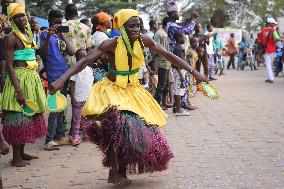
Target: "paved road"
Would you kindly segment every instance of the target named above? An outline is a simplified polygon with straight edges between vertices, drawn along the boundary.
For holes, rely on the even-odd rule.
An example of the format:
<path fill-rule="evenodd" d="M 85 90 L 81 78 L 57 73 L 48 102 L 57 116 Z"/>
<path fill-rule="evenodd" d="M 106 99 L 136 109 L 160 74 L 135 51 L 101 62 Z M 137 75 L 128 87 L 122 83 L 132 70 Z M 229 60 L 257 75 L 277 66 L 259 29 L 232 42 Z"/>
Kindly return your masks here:
<path fill-rule="evenodd" d="M 174 150 L 175 158 L 171 161 L 169 169 L 163 172 L 129 177 L 134 180 L 132 184 L 123 188 L 149 188 L 173 189 L 180 188 L 184 189 L 191 188 L 262 188 L 266 189 L 277 188 L 284 188 L 284 78 L 277 78 L 274 84 L 264 83 L 264 68 L 256 72 L 246 71 L 228 71 L 224 77 L 215 82 L 221 94 L 221 99 L 213 101 L 199 95 L 193 99 L 194 103 L 198 104 L 200 109 L 191 113 L 190 117 L 177 118 L 169 111 L 168 125 L 163 129 Z M 28 145 L 27 151 L 40 156 L 39 160 L 32 161 L 32 165 L 25 168 L 14 168 L 7 165 L 11 157 L 11 153 L 1 159 L 5 188 L 16 188 L 83 189 L 119 188 L 106 183 L 107 170 L 101 166 L 101 154 L 94 145 L 83 143 L 79 147 L 65 146 L 60 151 L 48 152 L 42 150 L 43 140 L 39 140 L 35 145 Z"/>

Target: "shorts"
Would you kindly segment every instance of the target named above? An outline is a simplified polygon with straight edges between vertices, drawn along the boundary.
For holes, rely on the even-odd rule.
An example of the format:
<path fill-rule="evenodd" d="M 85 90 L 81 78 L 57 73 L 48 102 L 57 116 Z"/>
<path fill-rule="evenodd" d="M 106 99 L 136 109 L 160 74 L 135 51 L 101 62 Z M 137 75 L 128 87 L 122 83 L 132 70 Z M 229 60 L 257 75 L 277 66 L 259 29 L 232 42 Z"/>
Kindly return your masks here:
<path fill-rule="evenodd" d="M 186 88 L 184 87 L 185 88 L 181 88 L 181 83 L 180 76 L 178 72 L 178 70 L 173 68 L 172 71 L 173 69 L 173 75 L 174 79 L 173 86 L 173 94 L 176 95 L 180 96 L 184 96 L 185 92 L 186 92 Z M 181 72 L 184 78 L 185 78 L 186 72 L 187 71 L 182 69 Z"/>

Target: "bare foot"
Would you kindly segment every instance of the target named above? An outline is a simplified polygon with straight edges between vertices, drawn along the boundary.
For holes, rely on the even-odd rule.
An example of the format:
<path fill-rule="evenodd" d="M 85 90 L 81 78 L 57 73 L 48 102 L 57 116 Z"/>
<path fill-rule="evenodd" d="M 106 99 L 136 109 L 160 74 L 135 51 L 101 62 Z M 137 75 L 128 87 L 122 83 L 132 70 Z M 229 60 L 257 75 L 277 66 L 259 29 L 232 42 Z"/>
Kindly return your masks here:
<path fill-rule="evenodd" d="M 35 156 L 34 156 L 27 154 L 23 153 L 25 154 L 21 154 L 21 156 L 22 160 L 26 160 L 29 161 L 35 159 L 39 159 L 39 157 Z"/>
<path fill-rule="evenodd" d="M 23 160 L 12 160 L 11 165 L 11 166 L 20 167 L 24 167 L 28 165 L 29 165 L 31 164 L 27 161 Z"/>
<path fill-rule="evenodd" d="M 131 182 L 131 180 L 126 177 L 123 177 L 118 174 L 114 175 L 109 176 L 108 181 L 108 183 L 111 183 L 117 185 L 121 185 L 130 184 Z"/>
<path fill-rule="evenodd" d="M 9 146 L 6 141 L 0 141 L 0 153 L 1 155 L 5 155 L 9 153 Z"/>

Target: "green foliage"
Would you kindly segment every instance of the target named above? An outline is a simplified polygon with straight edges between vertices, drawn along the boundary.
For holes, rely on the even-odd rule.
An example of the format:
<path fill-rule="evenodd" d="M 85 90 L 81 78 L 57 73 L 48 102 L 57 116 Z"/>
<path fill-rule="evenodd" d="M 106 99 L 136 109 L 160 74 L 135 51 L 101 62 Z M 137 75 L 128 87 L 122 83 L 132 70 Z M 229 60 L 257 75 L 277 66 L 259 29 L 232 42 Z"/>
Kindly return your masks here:
<path fill-rule="evenodd" d="M 249 31 L 255 29 L 261 25 L 261 27 L 268 16 L 272 16 L 275 18 L 281 15 L 284 16 L 284 12 L 283 8 L 284 0 L 237 0 L 239 1 L 231 0 L 177 0 L 181 6 L 182 17 L 184 20 L 190 17 L 191 10 L 195 10 L 200 14 L 199 21 L 204 24 L 207 24 L 212 21 L 216 26 L 221 27 L 231 26 L 235 28 L 241 28 L 249 30 Z M 120 9 L 125 8 L 137 8 L 138 10 L 147 14 L 152 18 L 160 20 L 166 15 L 165 4 L 166 0 L 73 0 L 73 2 L 77 4 L 82 16 L 89 18 L 95 13 L 99 11 L 104 11 L 113 14 Z M 63 11 L 69 0 L 26 0 L 27 9 L 31 14 L 46 18 L 49 10 L 52 9 L 58 9 Z"/>

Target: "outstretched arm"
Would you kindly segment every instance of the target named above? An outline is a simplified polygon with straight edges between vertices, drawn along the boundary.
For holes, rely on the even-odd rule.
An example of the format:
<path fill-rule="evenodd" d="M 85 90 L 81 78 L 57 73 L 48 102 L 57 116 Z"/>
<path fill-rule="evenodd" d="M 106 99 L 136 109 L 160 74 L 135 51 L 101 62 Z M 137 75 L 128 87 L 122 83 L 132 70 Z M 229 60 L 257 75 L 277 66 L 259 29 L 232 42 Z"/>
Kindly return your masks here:
<path fill-rule="evenodd" d="M 116 39 L 112 39 L 104 41 L 98 48 L 97 48 L 89 52 L 87 56 L 81 60 L 76 63 L 69 69 L 57 80 L 51 84 L 51 92 L 52 92 L 56 91 L 64 86 L 65 81 L 67 81 L 71 76 L 76 74 L 80 72 L 87 66 L 93 64 L 93 62 L 111 49 L 113 49 L 113 47 L 116 43 Z"/>
<path fill-rule="evenodd" d="M 180 58 L 171 53 L 166 50 L 165 50 L 163 46 L 157 43 L 147 36 L 143 35 L 142 38 L 144 45 L 149 48 L 153 51 L 162 56 L 174 65 L 178 67 L 186 70 L 192 74 L 196 79 L 199 83 L 201 81 L 205 81 L 207 82 L 204 76 L 202 75 L 191 66 Z"/>

